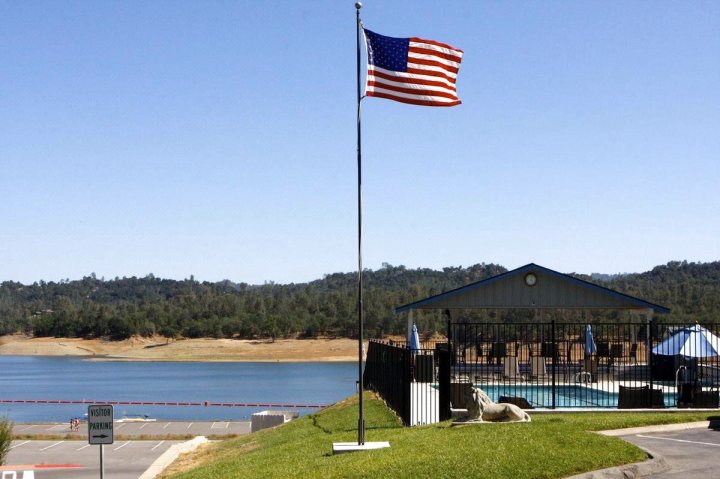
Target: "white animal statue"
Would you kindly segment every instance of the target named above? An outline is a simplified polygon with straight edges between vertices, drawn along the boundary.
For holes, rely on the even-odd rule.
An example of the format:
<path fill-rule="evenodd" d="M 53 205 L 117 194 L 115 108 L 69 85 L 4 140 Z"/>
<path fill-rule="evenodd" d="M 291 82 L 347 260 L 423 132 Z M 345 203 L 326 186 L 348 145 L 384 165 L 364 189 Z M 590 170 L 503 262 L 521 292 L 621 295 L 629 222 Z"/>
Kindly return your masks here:
<path fill-rule="evenodd" d="M 485 421 L 498 422 L 531 422 L 530 416 L 524 411 L 516 405 L 508 403 L 494 403 L 485 392 L 479 388 L 472 387 L 468 389 L 466 394 L 467 410 L 466 422 L 481 422 Z"/>

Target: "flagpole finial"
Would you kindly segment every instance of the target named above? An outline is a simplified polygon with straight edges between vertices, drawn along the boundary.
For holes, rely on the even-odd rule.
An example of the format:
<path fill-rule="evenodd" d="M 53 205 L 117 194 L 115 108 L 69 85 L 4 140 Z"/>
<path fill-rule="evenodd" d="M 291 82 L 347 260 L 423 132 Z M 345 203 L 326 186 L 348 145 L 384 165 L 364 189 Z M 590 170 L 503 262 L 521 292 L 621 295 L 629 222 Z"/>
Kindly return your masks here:
<path fill-rule="evenodd" d="M 362 3 L 360 2 L 356 2 L 355 4 L 355 8 L 358 10 L 360 10 L 362 7 Z"/>

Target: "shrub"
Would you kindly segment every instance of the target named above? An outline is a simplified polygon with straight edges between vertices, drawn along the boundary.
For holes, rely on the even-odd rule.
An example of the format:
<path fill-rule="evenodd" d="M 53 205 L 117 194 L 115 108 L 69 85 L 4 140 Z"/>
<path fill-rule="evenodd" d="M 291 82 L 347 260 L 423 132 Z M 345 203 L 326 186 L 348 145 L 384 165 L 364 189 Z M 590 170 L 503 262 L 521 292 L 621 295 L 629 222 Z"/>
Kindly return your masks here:
<path fill-rule="evenodd" d="M 0 465 L 3 465 L 5 463 L 5 459 L 10 449 L 12 441 L 12 427 L 13 425 L 7 417 L 0 419 Z"/>

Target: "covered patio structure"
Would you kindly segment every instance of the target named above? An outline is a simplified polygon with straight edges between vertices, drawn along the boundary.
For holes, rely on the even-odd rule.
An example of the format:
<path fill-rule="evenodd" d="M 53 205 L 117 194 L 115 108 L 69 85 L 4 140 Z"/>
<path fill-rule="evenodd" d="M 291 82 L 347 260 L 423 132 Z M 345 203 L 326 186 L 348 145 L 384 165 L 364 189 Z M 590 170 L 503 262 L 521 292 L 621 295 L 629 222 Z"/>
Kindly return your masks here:
<path fill-rule="evenodd" d="M 655 360 L 652 349 L 667 329 L 653 324 L 654 315 L 669 313 L 668 308 L 531 263 L 508 272 L 398 307 L 395 314 L 407 313 L 408 331 L 413 325 L 413 312 L 425 310 L 443 310 L 448 320 L 447 343 L 413 353 L 411 361 L 416 375 L 420 364 L 425 372 L 431 356 L 435 368 L 440 418 L 447 417 L 450 407 L 463 408 L 465 391 L 471 385 L 483 388 L 495 401 L 512 402 L 526 408 L 607 407 L 636 408 L 676 406 L 677 383 L 657 380 L 652 370 Z M 459 318 L 462 310 L 526 310 L 531 312 L 524 321 L 470 322 Z M 597 310 L 628 312 L 639 319 L 595 322 L 586 317 L 581 321 L 547 319 L 551 311 L 558 313 Z M 719 381 L 717 365 L 713 364 L 714 368 L 709 386 L 714 392 Z M 413 377 L 412 397 L 422 397 L 417 382 L 431 382 Z M 444 349 L 448 357 L 447 364 L 443 366 L 440 355 Z M 435 415 L 420 413 L 422 417 Z"/>

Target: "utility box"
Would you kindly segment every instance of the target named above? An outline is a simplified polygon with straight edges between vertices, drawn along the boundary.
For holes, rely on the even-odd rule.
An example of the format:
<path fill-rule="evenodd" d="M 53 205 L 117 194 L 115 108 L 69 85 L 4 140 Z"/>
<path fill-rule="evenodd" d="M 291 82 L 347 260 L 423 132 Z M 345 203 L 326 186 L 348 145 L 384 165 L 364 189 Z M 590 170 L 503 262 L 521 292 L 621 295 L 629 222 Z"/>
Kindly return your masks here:
<path fill-rule="evenodd" d="M 290 411 L 271 411 L 268 410 L 252 414 L 251 421 L 251 432 L 255 432 L 260 430 L 277 426 L 283 424 L 299 417 L 299 413 Z"/>

